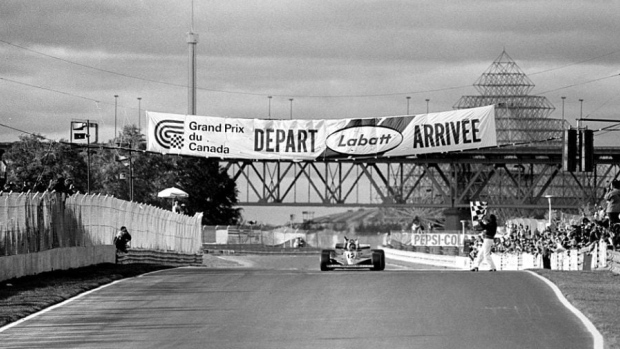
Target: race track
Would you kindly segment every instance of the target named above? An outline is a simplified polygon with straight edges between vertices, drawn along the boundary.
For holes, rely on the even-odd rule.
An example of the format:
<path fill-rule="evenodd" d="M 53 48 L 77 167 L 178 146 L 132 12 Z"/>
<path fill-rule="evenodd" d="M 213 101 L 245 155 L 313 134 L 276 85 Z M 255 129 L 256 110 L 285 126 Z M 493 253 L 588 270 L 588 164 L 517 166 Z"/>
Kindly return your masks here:
<path fill-rule="evenodd" d="M 544 282 L 526 272 L 470 272 L 446 270 L 415 270 L 393 267 L 381 272 L 359 271 L 319 272 L 318 256 L 252 258 L 241 260 L 246 266 L 230 268 L 182 268 L 163 271 L 115 283 L 0 331 L 1 348 L 360 348 L 592 348 L 593 338 L 573 313 L 567 310 Z"/>

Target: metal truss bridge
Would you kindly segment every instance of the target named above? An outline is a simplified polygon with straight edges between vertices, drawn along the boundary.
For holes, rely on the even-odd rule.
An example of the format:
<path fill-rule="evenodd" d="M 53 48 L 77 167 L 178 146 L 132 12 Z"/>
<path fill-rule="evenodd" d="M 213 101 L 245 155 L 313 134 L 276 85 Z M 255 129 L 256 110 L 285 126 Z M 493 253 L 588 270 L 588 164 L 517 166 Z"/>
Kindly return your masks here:
<path fill-rule="evenodd" d="M 595 170 L 589 173 L 572 173 L 562 171 L 562 134 L 569 126 L 564 119 L 554 119 L 549 117 L 555 108 L 545 97 L 529 95 L 535 85 L 504 50 L 473 85 L 480 95 L 464 96 L 454 105 L 455 110 L 495 104 L 498 148 L 442 154 L 433 154 L 411 158 L 371 159 L 343 161 L 286 162 L 248 161 L 220 161 L 238 185 L 240 205 L 361 206 L 373 206 L 405 208 L 413 207 L 434 209 L 467 208 L 471 199 L 485 201 L 496 210 L 504 210 L 504 216 L 527 216 L 546 207 L 552 199 L 554 208 L 577 213 L 582 206 L 600 203 L 611 180 L 620 176 L 620 148 L 595 148 Z"/>
<path fill-rule="evenodd" d="M 557 146 L 499 148 L 431 155 L 413 158 L 375 159 L 340 161 L 288 162 L 233 160 L 219 162 L 237 183 L 239 205 L 326 206 L 374 207 L 467 208 L 471 199 L 486 201 L 496 209 L 509 209 L 514 214 L 531 214 L 532 210 L 547 209 L 548 196 L 552 196 L 554 209 L 576 212 L 586 204 L 597 204 L 601 202 L 610 181 L 620 177 L 620 148 L 595 148 L 595 171 L 590 173 L 575 173 L 562 171 L 562 146 Z"/>

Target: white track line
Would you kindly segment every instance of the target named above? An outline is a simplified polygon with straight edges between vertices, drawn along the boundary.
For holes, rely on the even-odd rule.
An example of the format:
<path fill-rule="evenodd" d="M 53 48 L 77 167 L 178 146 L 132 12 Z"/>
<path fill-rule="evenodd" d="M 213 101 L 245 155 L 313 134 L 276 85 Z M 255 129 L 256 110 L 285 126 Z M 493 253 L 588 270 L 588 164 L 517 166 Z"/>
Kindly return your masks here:
<path fill-rule="evenodd" d="M 49 307 L 32 314 L 28 316 L 6 325 L 0 328 L 0 333 L 11 328 L 31 319 L 72 302 L 85 296 L 110 286 L 128 279 L 136 278 L 166 270 L 170 269 L 162 269 L 151 272 L 133 277 L 120 279 L 85 292 L 77 295 L 62 302 Z"/>
<path fill-rule="evenodd" d="M 536 273 L 528 270 L 524 270 L 526 271 L 542 280 L 553 290 L 560 301 L 563 305 L 577 316 L 582 322 L 587 329 L 592 335 L 593 339 L 593 349 L 604 349 L 604 339 L 601 333 L 600 333 L 589 319 L 569 302 L 562 293 L 560 289 L 551 281 Z"/>

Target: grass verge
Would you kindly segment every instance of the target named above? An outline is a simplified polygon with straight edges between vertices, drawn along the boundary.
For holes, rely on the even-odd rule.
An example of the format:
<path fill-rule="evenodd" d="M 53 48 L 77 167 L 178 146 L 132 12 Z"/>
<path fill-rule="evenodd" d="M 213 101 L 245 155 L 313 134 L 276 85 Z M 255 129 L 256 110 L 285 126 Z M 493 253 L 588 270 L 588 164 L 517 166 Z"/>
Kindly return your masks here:
<path fill-rule="evenodd" d="M 533 271 L 556 284 L 570 303 L 582 312 L 595 326 L 603 336 L 606 348 L 620 348 L 620 276 L 607 270 L 587 271 L 555 271 L 538 269 Z"/>
<path fill-rule="evenodd" d="M 94 266 L 65 270 L 59 270 L 7 280 L 0 282 L 0 327 L 15 321 L 84 292 L 119 279 L 132 277 L 153 271 L 169 268 L 165 266 L 144 264 L 119 265 L 107 263 Z"/>

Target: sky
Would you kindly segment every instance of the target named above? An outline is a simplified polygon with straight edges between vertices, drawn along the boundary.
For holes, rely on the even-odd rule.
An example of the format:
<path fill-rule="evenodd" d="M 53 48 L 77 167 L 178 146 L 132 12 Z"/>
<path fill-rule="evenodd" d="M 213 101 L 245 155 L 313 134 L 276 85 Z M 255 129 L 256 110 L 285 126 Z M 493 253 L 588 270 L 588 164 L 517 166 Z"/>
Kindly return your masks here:
<path fill-rule="evenodd" d="M 452 110 L 461 96 L 478 94 L 472 85 L 504 49 L 536 86 L 530 94 L 545 96 L 557 108 L 551 118 L 565 118 L 575 126 L 577 117 L 620 120 L 617 110 L 620 105 L 620 20 L 620 1 L 582 1 L 560 0 L 535 1 L 481 0 L 464 1 L 420 0 L 354 0 L 292 1 L 212 0 L 128 0 L 56 1 L 42 0 L 2 0 L 0 10 L 0 142 L 16 141 L 23 133 L 39 133 L 52 140 L 68 139 L 72 120 L 94 120 L 100 124 L 99 140 L 107 141 L 126 124 L 145 125 L 144 110 L 182 114 L 188 111 L 188 31 L 197 32 L 197 115 L 243 118 L 306 119 L 364 118 L 407 114 L 407 96 L 409 100 L 409 115 Z M 615 145 L 618 132 L 599 133 L 596 145 Z M 590 122 L 586 125 L 596 130 L 610 124 Z"/>

